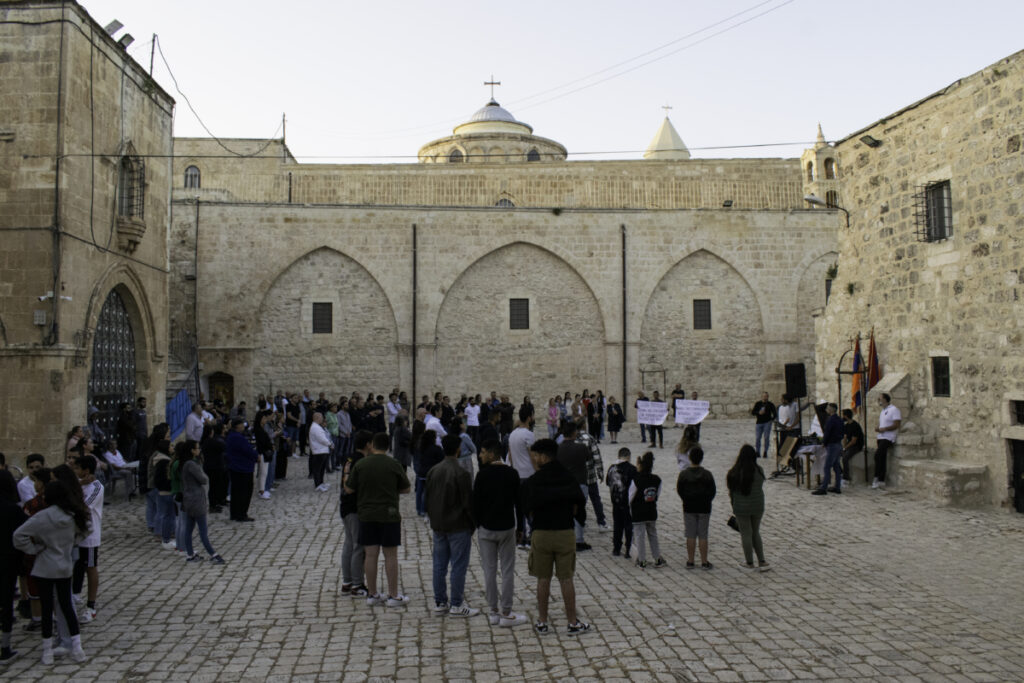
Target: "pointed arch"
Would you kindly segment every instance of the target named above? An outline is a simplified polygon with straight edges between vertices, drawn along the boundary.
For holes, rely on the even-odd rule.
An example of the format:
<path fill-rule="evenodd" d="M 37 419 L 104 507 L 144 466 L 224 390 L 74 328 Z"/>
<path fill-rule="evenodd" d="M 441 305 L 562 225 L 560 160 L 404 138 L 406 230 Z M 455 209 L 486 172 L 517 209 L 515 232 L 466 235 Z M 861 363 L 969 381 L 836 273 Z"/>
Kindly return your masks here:
<path fill-rule="evenodd" d="M 111 265 L 97 280 L 91 292 L 83 323 L 82 343 L 87 343 L 96 328 L 102 307 L 109 293 L 117 288 L 120 292 L 132 323 L 141 334 L 137 334 L 135 341 L 137 359 L 148 358 L 155 364 L 164 360 L 164 354 L 155 342 L 156 336 L 155 323 L 150 303 L 146 293 L 146 287 L 135 269 L 129 264 L 121 262 Z"/>

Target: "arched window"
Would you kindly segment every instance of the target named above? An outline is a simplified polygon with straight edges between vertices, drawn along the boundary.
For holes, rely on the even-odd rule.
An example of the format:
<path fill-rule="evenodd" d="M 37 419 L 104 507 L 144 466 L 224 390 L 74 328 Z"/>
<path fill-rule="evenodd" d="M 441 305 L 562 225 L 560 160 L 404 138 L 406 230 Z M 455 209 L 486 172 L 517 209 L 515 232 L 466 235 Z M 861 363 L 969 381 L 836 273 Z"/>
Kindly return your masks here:
<path fill-rule="evenodd" d="M 449 163 L 460 163 L 464 161 L 464 155 L 459 149 L 455 149 L 450 152 L 448 159 Z"/>
<path fill-rule="evenodd" d="M 838 201 L 838 196 L 837 192 L 833 190 L 828 190 L 830 191 L 826 191 L 825 196 L 826 206 L 829 208 L 835 208 L 839 206 Z"/>
<path fill-rule="evenodd" d="M 808 162 L 806 167 L 807 173 L 807 181 L 811 183 L 814 179 L 814 167 L 813 162 Z"/>
<path fill-rule="evenodd" d="M 118 204 L 118 216 L 122 218 L 131 218 L 143 220 L 144 212 L 145 168 L 142 159 L 134 156 L 123 156 L 119 168 L 117 206 Z"/>
<path fill-rule="evenodd" d="M 501 198 L 495 205 L 496 207 L 509 208 L 514 208 L 514 203 L 510 200 L 506 198 Z"/>
<path fill-rule="evenodd" d="M 196 166 L 190 165 L 185 169 L 184 176 L 184 187 L 187 189 L 200 189 L 200 171 Z"/>
<path fill-rule="evenodd" d="M 835 163 L 834 159 L 830 158 L 826 158 L 824 162 L 825 170 L 825 175 L 826 179 L 831 180 L 836 179 L 836 172 Z"/>
<path fill-rule="evenodd" d="M 541 159 L 540 153 L 534 148 L 529 151 L 527 155 L 527 162 L 539 162 Z"/>

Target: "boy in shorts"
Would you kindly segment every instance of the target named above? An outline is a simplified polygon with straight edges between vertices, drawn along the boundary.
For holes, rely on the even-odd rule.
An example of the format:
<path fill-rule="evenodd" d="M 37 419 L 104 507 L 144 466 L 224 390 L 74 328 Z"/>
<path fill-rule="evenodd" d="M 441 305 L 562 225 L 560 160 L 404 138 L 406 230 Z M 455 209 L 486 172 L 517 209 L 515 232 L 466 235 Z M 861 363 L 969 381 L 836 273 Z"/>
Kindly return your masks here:
<path fill-rule="evenodd" d="M 411 487 L 402 465 L 386 454 L 391 440 L 385 431 L 374 435 L 367 455 L 355 463 L 344 485 L 345 493 L 356 495 L 356 506 L 359 523 L 359 543 L 365 550 L 364 570 L 368 605 L 385 604 L 389 607 L 401 607 L 409 601 L 399 590 L 397 550 L 401 537 L 401 519 L 399 509 L 399 495 L 410 493 Z M 386 596 L 377 592 L 378 558 L 382 548 L 389 592 Z"/>
<path fill-rule="evenodd" d="M 690 450 L 689 456 L 691 465 L 679 473 L 677 484 L 677 492 L 682 501 L 684 516 L 684 525 L 688 559 L 686 563 L 686 569 L 695 569 L 695 548 L 699 544 L 702 569 L 711 570 L 713 565 L 708 561 L 708 532 L 712 501 L 716 493 L 716 485 L 712 473 L 701 466 L 704 454 L 701 448 L 695 447 Z"/>
<path fill-rule="evenodd" d="M 97 618 L 96 603 L 99 579 L 98 566 L 98 556 L 101 539 L 101 525 L 104 501 L 104 487 L 95 477 L 98 464 L 97 459 L 90 455 L 82 455 L 72 459 L 71 468 L 82 485 L 83 496 L 91 517 L 90 530 L 86 538 L 79 542 L 77 549 L 78 556 L 73 569 L 73 591 L 76 597 L 76 602 L 80 603 L 84 579 L 88 579 L 86 607 L 79 611 L 78 618 L 81 623 L 89 623 Z"/>
<path fill-rule="evenodd" d="M 524 482 L 524 511 L 531 519 L 532 536 L 528 560 L 529 574 L 537 578 L 538 620 L 533 627 L 540 636 L 552 632 L 548 622 L 548 608 L 552 575 L 558 578 L 568 621 L 568 635 L 575 635 L 589 631 L 591 626 L 577 618 L 573 577 L 575 568 L 576 550 L 574 522 L 585 523 L 586 500 L 574 475 L 557 461 L 558 445 L 553 439 L 541 439 L 532 444 L 529 453 L 536 472 Z"/>

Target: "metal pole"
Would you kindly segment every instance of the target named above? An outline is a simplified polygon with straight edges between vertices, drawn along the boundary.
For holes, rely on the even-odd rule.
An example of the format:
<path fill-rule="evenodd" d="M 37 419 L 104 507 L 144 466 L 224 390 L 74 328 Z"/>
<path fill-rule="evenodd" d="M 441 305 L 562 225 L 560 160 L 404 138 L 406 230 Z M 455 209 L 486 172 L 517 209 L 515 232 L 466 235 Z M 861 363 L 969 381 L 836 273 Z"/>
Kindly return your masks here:
<path fill-rule="evenodd" d="M 410 397 L 410 404 L 414 407 L 417 393 L 417 318 L 417 225 L 413 223 L 412 228 L 412 339 L 411 347 L 412 353 L 412 393 Z"/>
<path fill-rule="evenodd" d="M 627 393 L 627 284 L 627 249 L 626 226 L 622 224 L 620 225 L 621 235 L 621 247 L 622 289 L 621 295 L 622 315 L 622 398 L 620 403 L 625 418 L 626 406 L 628 402 Z"/>

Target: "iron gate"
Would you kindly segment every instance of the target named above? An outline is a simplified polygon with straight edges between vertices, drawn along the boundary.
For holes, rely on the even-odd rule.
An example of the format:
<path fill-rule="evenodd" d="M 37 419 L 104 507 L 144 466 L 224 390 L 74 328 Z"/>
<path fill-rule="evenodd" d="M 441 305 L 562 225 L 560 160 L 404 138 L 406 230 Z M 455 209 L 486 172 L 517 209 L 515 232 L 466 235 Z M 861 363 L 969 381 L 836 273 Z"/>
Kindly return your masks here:
<path fill-rule="evenodd" d="M 120 402 L 134 402 L 136 369 L 134 336 L 127 310 L 121 297 L 116 291 L 111 291 L 101 310 L 94 337 L 92 366 L 88 386 L 88 403 L 99 410 L 98 421 L 102 429 L 109 434 L 115 434 Z"/>

